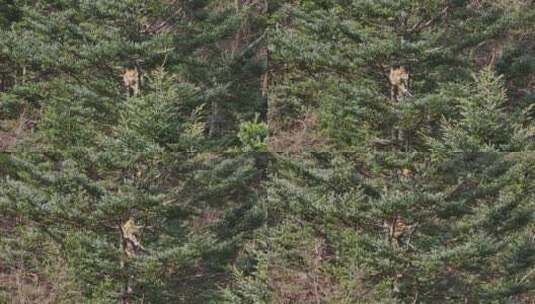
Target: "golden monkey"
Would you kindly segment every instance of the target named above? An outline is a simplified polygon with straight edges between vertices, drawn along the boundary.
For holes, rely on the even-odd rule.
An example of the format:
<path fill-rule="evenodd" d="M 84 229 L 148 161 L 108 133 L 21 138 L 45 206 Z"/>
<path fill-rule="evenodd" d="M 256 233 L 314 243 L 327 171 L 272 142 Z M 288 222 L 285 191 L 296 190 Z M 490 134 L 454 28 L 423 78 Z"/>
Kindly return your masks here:
<path fill-rule="evenodd" d="M 405 222 L 397 215 L 389 219 L 384 220 L 383 225 L 387 232 L 387 239 L 390 243 L 396 245 L 394 246 L 399 246 L 403 243 L 402 239 L 406 234 L 411 232 L 415 227 L 415 225 L 410 225 Z"/>
<path fill-rule="evenodd" d="M 126 88 L 128 93 L 126 94 L 130 97 L 133 96 L 137 96 L 139 93 L 140 87 L 140 83 L 141 81 L 139 72 L 137 68 L 126 68 L 123 73 L 123 83 Z"/>
<path fill-rule="evenodd" d="M 400 66 L 396 68 L 390 67 L 389 81 L 391 86 L 391 100 L 397 102 L 401 101 L 405 96 L 411 96 L 411 95 L 408 89 L 409 85 L 409 72 L 407 68 L 403 66 Z M 409 141 L 405 134 L 404 130 L 395 127 L 392 131 L 392 137 L 394 141 L 398 141 L 408 146 Z"/>
<path fill-rule="evenodd" d="M 138 239 L 140 230 L 141 227 L 136 225 L 133 218 L 129 218 L 125 223 L 120 225 L 121 240 L 122 244 L 122 248 L 124 255 L 123 259 L 121 261 L 121 268 L 126 269 L 128 264 L 127 262 L 129 258 L 136 256 L 140 250 L 145 250 L 141 244 Z M 133 293 L 133 289 L 131 283 L 134 276 L 130 275 L 126 278 L 122 291 L 121 302 L 119 303 L 126 304 L 131 303 L 130 299 Z"/>
<path fill-rule="evenodd" d="M 410 92 L 408 91 L 409 75 L 409 71 L 404 67 L 402 66 L 398 68 L 390 68 L 389 80 L 391 85 L 391 99 L 397 101 L 401 100 L 405 96 L 409 95 L 410 97 Z"/>
<path fill-rule="evenodd" d="M 131 257 L 137 255 L 137 252 L 144 249 L 138 239 L 140 230 L 141 227 L 136 225 L 133 219 L 131 218 L 121 225 L 121 233 L 123 245 L 123 249 L 127 257 Z"/>

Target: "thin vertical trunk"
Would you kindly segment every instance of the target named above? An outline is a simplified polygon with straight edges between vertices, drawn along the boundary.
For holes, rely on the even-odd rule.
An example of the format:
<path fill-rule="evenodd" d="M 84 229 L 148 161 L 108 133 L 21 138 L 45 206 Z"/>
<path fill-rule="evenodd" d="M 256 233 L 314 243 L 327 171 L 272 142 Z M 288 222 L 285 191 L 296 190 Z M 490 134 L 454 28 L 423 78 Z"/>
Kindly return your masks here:
<path fill-rule="evenodd" d="M 264 47 L 264 52 L 266 63 L 267 68 L 261 79 L 261 93 L 263 100 L 263 102 L 261 114 L 261 119 L 264 121 L 268 121 L 269 112 L 269 103 L 268 94 L 270 79 L 270 68 L 269 70 L 270 62 L 270 54 L 269 50 L 266 45 L 265 49 Z"/>
<path fill-rule="evenodd" d="M 238 54 L 237 53 L 239 49 L 240 43 L 240 42 L 242 38 L 242 29 L 243 25 L 242 22 L 244 21 L 241 21 L 238 31 L 235 33 L 233 42 L 232 43 L 232 51 L 231 49 L 232 55 Z M 241 0 L 235 0 L 234 4 L 237 16 L 238 15 L 240 14 L 241 6 Z"/>
<path fill-rule="evenodd" d="M 127 262 L 126 264 L 127 256 L 127 246 L 123 230 L 121 225 L 119 225 L 120 237 L 120 245 L 122 254 L 120 264 L 121 271 L 124 275 L 127 271 Z M 130 294 L 131 292 L 130 279 L 128 274 L 126 274 L 124 280 L 123 285 L 121 289 L 121 293 L 120 304 L 130 304 Z"/>
<path fill-rule="evenodd" d="M 14 131 L 15 137 L 17 138 L 21 135 L 23 130 L 24 130 L 26 119 L 26 108 L 24 108 L 19 118 L 18 124 L 15 130 Z"/>
<path fill-rule="evenodd" d="M 26 82 L 26 68 L 23 64 L 22 69 L 22 84 L 25 84 Z"/>
<path fill-rule="evenodd" d="M 212 101 L 211 106 L 211 113 L 209 121 L 209 135 L 210 137 L 214 137 L 220 135 L 220 123 L 221 119 L 220 114 L 221 116 L 220 106 L 218 102 L 214 101 Z"/>

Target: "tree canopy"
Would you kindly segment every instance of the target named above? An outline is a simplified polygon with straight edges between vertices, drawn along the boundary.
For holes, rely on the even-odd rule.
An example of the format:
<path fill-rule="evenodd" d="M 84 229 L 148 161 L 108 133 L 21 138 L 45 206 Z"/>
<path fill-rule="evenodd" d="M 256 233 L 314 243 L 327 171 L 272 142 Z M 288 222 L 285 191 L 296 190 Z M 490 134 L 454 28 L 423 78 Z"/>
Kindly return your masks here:
<path fill-rule="evenodd" d="M 488 303 L 529 304 L 535 300 L 535 6 L 532 0 L 237 0 L 233 1 L 105 0 L 0 0 L 0 303 L 244 303 Z"/>

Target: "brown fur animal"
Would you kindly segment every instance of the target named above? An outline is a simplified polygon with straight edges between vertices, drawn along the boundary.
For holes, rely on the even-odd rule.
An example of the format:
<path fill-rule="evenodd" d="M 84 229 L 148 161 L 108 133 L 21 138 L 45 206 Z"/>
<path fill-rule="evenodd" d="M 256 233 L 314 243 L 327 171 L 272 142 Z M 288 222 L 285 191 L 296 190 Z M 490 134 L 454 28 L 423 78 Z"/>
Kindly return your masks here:
<path fill-rule="evenodd" d="M 120 225 L 121 240 L 121 244 L 124 256 L 121 262 L 121 268 L 124 269 L 128 268 L 128 262 L 130 258 L 137 256 L 140 251 L 145 251 L 139 240 L 140 227 L 135 224 L 134 220 L 131 216 L 126 222 Z M 125 280 L 122 288 L 121 295 L 121 304 L 130 304 L 133 291 L 132 283 L 133 279 L 133 275 L 129 275 Z"/>
<path fill-rule="evenodd" d="M 416 227 L 416 225 L 410 225 L 406 223 L 403 219 L 396 215 L 391 218 L 384 220 L 383 225 L 387 233 L 387 239 L 391 245 L 400 246 L 405 242 L 402 239 L 413 231 Z"/>
<path fill-rule="evenodd" d="M 126 256 L 129 257 L 135 256 L 139 251 L 144 249 L 139 240 L 138 239 L 141 227 L 137 226 L 132 218 L 129 218 L 125 223 L 121 225 L 121 233 L 123 245 L 123 249 Z"/>
<path fill-rule="evenodd" d="M 403 66 L 396 68 L 390 68 L 389 80 L 391 85 L 391 99 L 396 101 L 400 101 L 404 97 L 408 95 L 410 96 L 410 93 L 408 89 L 409 79 L 409 71 L 404 67 Z"/>
<path fill-rule="evenodd" d="M 400 66 L 396 68 L 390 67 L 389 80 L 391 87 L 391 102 L 400 102 L 403 98 L 407 96 L 411 96 L 409 89 L 409 72 L 407 68 L 403 66 Z M 392 137 L 393 141 L 403 145 L 408 148 L 409 140 L 406 135 L 404 130 L 398 127 L 394 127 L 392 131 Z"/>
<path fill-rule="evenodd" d="M 401 175 L 405 177 L 410 177 L 412 175 L 412 171 L 410 169 L 406 168 L 405 167 L 402 171 L 402 174 Z"/>
<path fill-rule="evenodd" d="M 128 93 L 127 92 L 128 97 L 136 96 L 139 94 L 141 81 L 140 74 L 137 68 L 126 68 L 123 72 L 123 83 Z"/>

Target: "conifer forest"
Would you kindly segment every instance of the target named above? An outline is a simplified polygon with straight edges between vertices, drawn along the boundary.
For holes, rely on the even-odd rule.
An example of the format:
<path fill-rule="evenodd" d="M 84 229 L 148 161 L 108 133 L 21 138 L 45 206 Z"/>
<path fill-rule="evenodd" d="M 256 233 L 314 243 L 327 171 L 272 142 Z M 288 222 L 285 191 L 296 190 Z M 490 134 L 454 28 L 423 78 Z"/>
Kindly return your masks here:
<path fill-rule="evenodd" d="M 535 304 L 535 0 L 0 0 L 0 304 L 387 304 Z"/>

